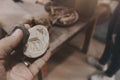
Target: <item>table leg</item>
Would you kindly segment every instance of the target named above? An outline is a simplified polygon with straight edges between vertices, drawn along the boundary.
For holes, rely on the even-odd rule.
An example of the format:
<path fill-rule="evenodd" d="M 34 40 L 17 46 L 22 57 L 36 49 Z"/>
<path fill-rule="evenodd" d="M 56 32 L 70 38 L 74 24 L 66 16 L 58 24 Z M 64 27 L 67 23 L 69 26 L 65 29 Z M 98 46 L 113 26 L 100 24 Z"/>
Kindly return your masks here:
<path fill-rule="evenodd" d="M 42 76 L 42 72 L 40 70 L 38 73 L 38 80 L 43 80 Z"/>
<path fill-rule="evenodd" d="M 47 76 L 48 72 L 48 67 L 46 63 L 39 72 L 38 75 L 38 80 L 43 80 L 43 78 L 45 78 Z"/>
<path fill-rule="evenodd" d="M 95 19 L 90 20 L 86 26 L 85 39 L 82 50 L 82 52 L 87 53 L 90 45 L 91 39 L 92 39 L 95 28 L 97 22 L 97 18 L 93 18 Z"/>

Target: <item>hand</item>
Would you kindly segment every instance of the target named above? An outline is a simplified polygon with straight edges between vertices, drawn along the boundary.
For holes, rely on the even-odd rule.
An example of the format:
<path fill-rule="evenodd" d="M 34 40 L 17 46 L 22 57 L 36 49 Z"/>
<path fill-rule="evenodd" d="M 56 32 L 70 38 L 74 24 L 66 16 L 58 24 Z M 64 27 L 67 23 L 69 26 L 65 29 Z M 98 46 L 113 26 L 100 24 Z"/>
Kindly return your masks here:
<path fill-rule="evenodd" d="M 11 36 L 8 36 L 0 40 L 0 58 L 3 58 L 5 54 L 6 56 L 6 53 L 10 53 L 20 42 L 22 40 L 23 34 L 23 33 L 21 29 L 18 29 L 15 31 L 14 32 Z M 29 29 L 30 27 L 30 25 L 26 24 L 23 25 L 27 28 L 25 29 Z"/>
<path fill-rule="evenodd" d="M 32 64 L 28 67 L 23 63 L 20 63 L 15 66 L 9 71 L 7 73 L 7 80 L 33 80 L 33 79 L 45 63 L 49 58 L 51 54 L 52 53 L 48 50 L 46 54 L 41 58 L 37 60 Z M 5 54 L 12 51 L 13 49 L 14 48 L 18 45 L 21 40 L 23 36 L 23 34 L 22 30 L 18 29 L 17 29 L 12 35 L 7 37 L 0 40 L 0 57 L 3 58 Z"/>
<path fill-rule="evenodd" d="M 49 58 L 51 54 L 52 53 L 48 50 L 46 54 L 41 58 L 37 60 L 32 64 L 28 67 L 25 66 L 25 64 L 21 63 L 18 64 L 11 69 L 13 70 L 8 71 L 7 74 L 7 80 L 33 80 L 39 71 L 45 63 Z"/>
<path fill-rule="evenodd" d="M 11 52 L 13 48 L 14 48 L 18 45 L 21 40 L 23 36 L 23 32 L 19 29 L 17 29 L 12 35 L 4 38 L 0 40 L 0 58 L 3 58 L 5 54 Z"/>

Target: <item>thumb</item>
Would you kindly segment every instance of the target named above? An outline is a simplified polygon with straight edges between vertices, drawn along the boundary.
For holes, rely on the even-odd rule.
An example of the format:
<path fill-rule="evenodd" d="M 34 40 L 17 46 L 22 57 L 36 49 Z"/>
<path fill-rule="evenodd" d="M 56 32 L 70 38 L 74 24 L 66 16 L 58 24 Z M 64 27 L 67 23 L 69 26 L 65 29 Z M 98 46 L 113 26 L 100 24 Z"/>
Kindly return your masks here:
<path fill-rule="evenodd" d="M 33 75 L 33 76 L 37 75 L 37 74 L 41 68 L 45 65 L 45 62 L 49 59 L 52 54 L 50 50 L 48 50 L 43 57 L 38 59 L 33 63 L 29 66 L 29 68 L 31 72 Z"/>
<path fill-rule="evenodd" d="M 0 40 L 0 55 L 3 56 L 7 53 L 11 52 L 13 48 L 14 48 L 18 45 L 21 40 L 23 36 L 23 34 L 22 30 L 18 29 L 16 29 L 12 35 L 4 38 Z"/>

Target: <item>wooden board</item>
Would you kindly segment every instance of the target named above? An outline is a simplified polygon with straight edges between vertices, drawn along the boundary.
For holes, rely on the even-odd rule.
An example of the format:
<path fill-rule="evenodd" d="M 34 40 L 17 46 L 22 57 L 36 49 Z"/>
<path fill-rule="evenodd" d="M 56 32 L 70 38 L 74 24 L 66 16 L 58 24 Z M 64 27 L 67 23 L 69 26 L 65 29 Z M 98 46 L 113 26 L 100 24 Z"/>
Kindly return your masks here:
<path fill-rule="evenodd" d="M 55 51 L 56 49 L 70 38 L 75 34 L 81 30 L 85 25 L 87 23 L 79 23 L 75 25 L 67 28 L 53 27 L 52 29 L 52 33 L 50 35 L 50 40 L 51 38 L 50 43 L 50 49 L 51 51 Z"/>

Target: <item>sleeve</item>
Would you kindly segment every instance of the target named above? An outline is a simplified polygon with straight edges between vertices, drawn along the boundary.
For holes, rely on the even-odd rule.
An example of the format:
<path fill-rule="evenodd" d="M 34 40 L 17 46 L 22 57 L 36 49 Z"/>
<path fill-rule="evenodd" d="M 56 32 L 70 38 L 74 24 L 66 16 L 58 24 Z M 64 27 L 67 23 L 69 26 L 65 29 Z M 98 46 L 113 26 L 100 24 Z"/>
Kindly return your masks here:
<path fill-rule="evenodd" d="M 113 30 L 114 35 L 115 34 L 119 34 L 120 32 L 120 3 L 119 3 L 115 11 L 112 16 L 112 18 L 109 25 L 110 27 L 114 27 Z"/>

